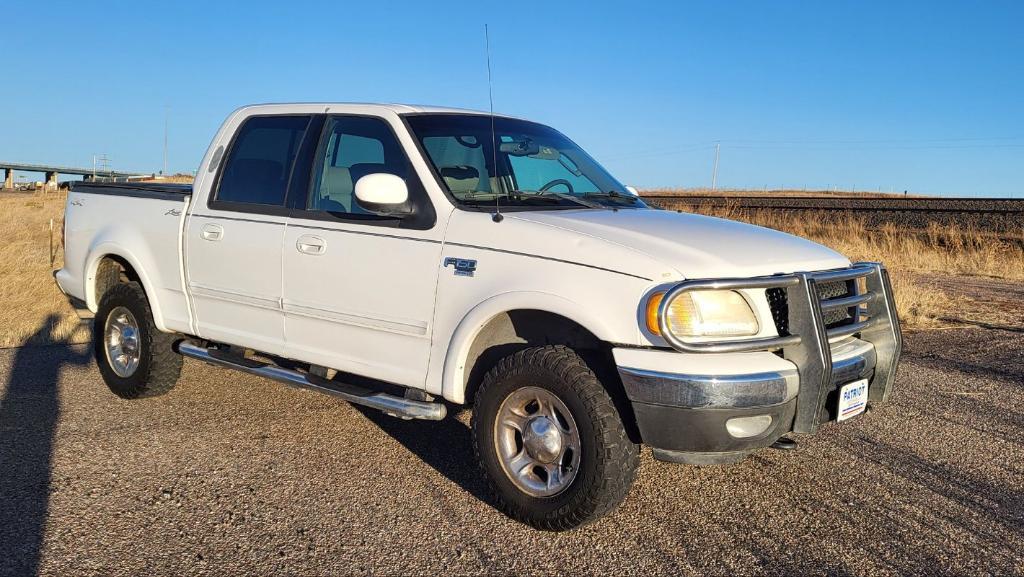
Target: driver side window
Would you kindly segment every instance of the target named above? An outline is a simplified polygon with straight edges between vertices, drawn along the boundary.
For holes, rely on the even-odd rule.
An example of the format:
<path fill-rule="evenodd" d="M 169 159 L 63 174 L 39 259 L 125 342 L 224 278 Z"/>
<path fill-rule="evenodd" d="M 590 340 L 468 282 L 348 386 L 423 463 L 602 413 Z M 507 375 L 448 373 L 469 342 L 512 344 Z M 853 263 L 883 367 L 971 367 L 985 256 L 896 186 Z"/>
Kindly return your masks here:
<path fill-rule="evenodd" d="M 407 179 L 411 171 L 408 160 L 388 125 L 382 119 L 366 117 L 332 117 L 328 121 L 319 147 L 306 210 L 359 215 L 371 215 L 359 205 L 354 195 L 355 185 L 359 179 L 369 174 L 388 173 Z"/>

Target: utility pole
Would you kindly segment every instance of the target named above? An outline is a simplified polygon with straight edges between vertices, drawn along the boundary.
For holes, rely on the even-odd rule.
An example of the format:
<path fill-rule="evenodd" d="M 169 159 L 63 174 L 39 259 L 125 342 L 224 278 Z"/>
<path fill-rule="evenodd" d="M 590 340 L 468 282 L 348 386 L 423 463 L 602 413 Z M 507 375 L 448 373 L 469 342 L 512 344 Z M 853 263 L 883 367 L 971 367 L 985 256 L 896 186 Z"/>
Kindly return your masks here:
<path fill-rule="evenodd" d="M 715 155 L 713 173 L 713 177 L 711 190 L 714 191 L 717 189 L 717 180 L 719 160 L 720 150 L 720 143 L 716 142 L 715 149 Z"/>
<path fill-rule="evenodd" d="M 165 123 L 164 132 L 163 155 L 163 169 L 162 173 L 165 177 L 167 174 L 167 159 L 168 137 L 169 111 L 169 106 L 165 104 Z"/>
<path fill-rule="evenodd" d="M 103 154 L 98 157 L 99 165 L 99 170 L 101 174 L 106 173 L 106 177 L 111 178 L 112 174 L 109 157 L 105 154 Z"/>

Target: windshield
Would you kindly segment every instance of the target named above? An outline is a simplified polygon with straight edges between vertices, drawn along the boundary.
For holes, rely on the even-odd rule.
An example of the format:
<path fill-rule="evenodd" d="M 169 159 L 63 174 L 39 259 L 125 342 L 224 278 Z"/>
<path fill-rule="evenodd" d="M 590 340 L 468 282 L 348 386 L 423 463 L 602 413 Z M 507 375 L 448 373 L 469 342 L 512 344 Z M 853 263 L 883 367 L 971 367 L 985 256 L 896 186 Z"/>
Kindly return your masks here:
<path fill-rule="evenodd" d="M 494 136 L 492 140 L 492 117 L 484 115 L 442 114 L 418 114 L 405 116 L 414 134 L 419 141 L 444 184 L 458 203 L 468 206 L 491 206 L 498 200 L 502 206 L 538 208 L 565 207 L 581 208 L 644 207 L 642 201 L 628 191 L 580 148 L 559 132 L 547 126 L 516 119 L 494 117 Z"/>

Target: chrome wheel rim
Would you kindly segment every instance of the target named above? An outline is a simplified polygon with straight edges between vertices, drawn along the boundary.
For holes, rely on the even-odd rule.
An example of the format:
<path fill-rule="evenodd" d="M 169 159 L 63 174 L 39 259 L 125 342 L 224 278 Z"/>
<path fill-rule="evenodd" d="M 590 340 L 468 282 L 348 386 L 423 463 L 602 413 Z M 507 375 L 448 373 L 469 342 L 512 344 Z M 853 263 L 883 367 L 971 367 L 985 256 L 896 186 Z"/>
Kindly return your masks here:
<path fill-rule="evenodd" d="M 137 369 L 141 357 L 139 330 L 138 324 L 133 314 L 126 308 L 118 305 L 107 317 L 104 332 L 106 357 L 109 365 L 117 375 L 123 378 L 130 377 Z"/>
<path fill-rule="evenodd" d="M 526 494 L 536 497 L 547 497 L 560 493 L 569 487 L 577 475 L 581 454 L 579 431 L 572 415 L 563 401 L 546 389 L 531 386 L 518 389 L 505 398 L 498 410 L 494 433 L 495 449 L 504 472 L 515 485 Z"/>

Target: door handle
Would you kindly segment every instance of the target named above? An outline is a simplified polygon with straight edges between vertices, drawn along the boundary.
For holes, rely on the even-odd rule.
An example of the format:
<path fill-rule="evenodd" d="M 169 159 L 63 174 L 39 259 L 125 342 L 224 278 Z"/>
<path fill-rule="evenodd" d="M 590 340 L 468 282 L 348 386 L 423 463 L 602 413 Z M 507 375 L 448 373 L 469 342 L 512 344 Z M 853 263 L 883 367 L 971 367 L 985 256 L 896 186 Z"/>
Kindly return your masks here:
<path fill-rule="evenodd" d="M 326 251 L 326 241 L 319 237 L 311 235 L 301 235 L 296 242 L 296 247 L 299 252 L 311 255 L 323 255 Z"/>
<path fill-rule="evenodd" d="M 201 230 L 201 237 L 206 240 L 211 241 L 220 241 L 224 235 L 224 229 L 220 225 L 214 224 L 205 224 Z"/>

